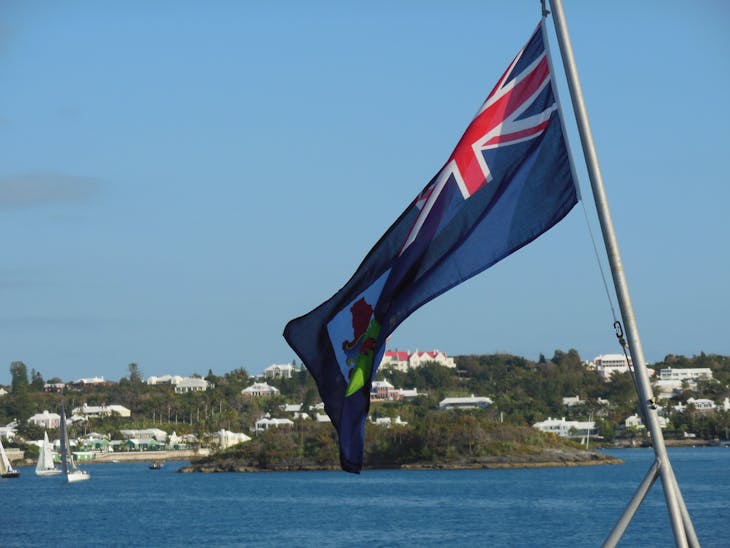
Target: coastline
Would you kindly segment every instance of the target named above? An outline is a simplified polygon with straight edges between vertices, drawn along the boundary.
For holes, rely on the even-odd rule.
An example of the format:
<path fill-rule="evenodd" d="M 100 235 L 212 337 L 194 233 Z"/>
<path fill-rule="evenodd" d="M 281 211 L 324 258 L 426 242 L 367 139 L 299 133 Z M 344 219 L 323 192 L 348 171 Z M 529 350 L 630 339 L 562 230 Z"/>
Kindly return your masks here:
<path fill-rule="evenodd" d="M 589 466 L 614 465 L 623 464 L 623 460 L 594 451 L 589 451 L 556 449 L 534 454 L 493 456 L 481 458 L 477 461 L 444 463 L 414 463 L 400 464 L 396 463 L 378 466 L 365 466 L 363 470 L 388 469 L 411 470 L 453 470 L 539 468 Z M 240 473 L 310 471 L 340 471 L 340 466 L 319 466 L 294 464 L 288 465 L 280 465 L 263 468 L 237 463 L 233 458 L 225 461 L 209 463 L 204 462 L 192 463 L 179 469 L 179 473 L 228 473 L 235 472 Z"/>
<path fill-rule="evenodd" d="M 124 452 L 111 453 L 94 453 L 94 457 L 90 459 L 76 460 L 76 463 L 82 466 L 97 464 L 103 464 L 129 462 L 179 461 L 187 461 L 207 456 L 210 454 L 209 449 L 197 449 L 193 450 L 157 451 Z M 15 462 L 20 461 L 26 466 L 32 466 L 36 464 L 37 459 L 22 459 L 18 458 Z"/>

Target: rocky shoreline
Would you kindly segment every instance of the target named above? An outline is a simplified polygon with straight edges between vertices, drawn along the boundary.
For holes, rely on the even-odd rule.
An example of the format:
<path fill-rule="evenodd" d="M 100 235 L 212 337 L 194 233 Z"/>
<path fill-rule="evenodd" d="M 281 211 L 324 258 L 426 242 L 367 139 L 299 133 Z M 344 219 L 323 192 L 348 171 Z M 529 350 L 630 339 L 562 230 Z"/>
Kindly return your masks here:
<path fill-rule="evenodd" d="M 395 464 L 375 467 L 379 469 L 430 470 L 492 469 L 560 467 L 583 466 L 610 465 L 624 464 L 622 460 L 596 451 L 573 450 L 567 449 L 547 449 L 539 453 L 483 457 L 475 461 L 443 463 L 423 463 Z M 243 473 L 285 471 L 321 471 L 340 470 L 335 466 L 320 466 L 300 465 L 274 466 L 266 468 L 254 467 L 238 463 L 233 459 L 227 459 L 219 462 L 210 462 L 192 463 L 179 469 L 179 473 L 214 473 L 237 472 Z M 365 466 L 365 469 L 376 469 Z"/>

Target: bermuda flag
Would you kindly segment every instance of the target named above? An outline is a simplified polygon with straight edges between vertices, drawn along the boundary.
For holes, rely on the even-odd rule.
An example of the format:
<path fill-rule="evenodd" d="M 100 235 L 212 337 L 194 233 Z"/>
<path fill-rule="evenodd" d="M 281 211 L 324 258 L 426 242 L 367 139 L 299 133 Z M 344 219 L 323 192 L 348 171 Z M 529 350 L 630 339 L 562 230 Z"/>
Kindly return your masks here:
<path fill-rule="evenodd" d="M 532 241 L 562 219 L 578 201 L 560 113 L 554 93 L 546 49 L 547 38 L 542 22 L 485 100 L 445 164 L 370 251 L 349 282 L 332 297 L 311 312 L 288 323 L 283 335 L 314 377 L 327 412 L 339 435 L 341 466 L 346 471 L 357 473 L 362 469 L 364 428 L 369 409 L 370 387 L 385 349 L 386 339 L 413 311 L 442 293 L 482 271 Z"/>

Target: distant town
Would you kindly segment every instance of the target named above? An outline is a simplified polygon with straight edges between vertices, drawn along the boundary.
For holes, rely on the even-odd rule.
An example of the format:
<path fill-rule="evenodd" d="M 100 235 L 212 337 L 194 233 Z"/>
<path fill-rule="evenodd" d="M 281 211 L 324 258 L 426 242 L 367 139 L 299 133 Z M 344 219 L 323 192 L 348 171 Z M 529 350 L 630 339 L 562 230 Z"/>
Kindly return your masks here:
<path fill-rule="evenodd" d="M 60 403 L 64 399 L 74 458 L 79 462 L 104 461 L 153 455 L 168 459 L 180 455 L 203 455 L 244 443 L 272 429 L 294 431 L 300 423 L 321 424 L 332 430 L 313 381 L 306 369 L 296 363 L 271 365 L 255 376 L 240 368 L 219 376 L 210 371 L 206 376 L 173 374 L 144 377 L 138 364 L 129 364 L 127 374 L 116 383 L 99 376 L 68 381 L 54 377 L 47 381 L 35 370 L 28 371 L 23 361 L 10 364 L 12 384 L 0 387 L 0 440 L 12 460 L 36 459 L 45 432 L 59 450 Z M 370 428 L 401 429 L 415 428 L 427 413 L 453 413 L 478 415 L 499 423 L 528 426 L 545 433 L 587 444 L 635 443 L 647 439 L 647 433 L 637 410 L 630 361 L 622 354 L 605 354 L 583 361 L 573 349 L 534 361 L 511 355 L 450 356 L 440 351 L 386 351 L 371 387 Z M 730 357 L 702 354 L 690 358 L 670 355 L 650 368 L 659 422 L 668 440 L 727 441 L 730 424 Z"/>

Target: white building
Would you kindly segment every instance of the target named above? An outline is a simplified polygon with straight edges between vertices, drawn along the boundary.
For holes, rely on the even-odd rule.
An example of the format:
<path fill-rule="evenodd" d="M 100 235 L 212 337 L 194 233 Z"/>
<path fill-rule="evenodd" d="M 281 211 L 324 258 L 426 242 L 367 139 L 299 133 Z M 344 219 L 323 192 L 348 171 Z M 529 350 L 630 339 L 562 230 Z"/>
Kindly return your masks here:
<path fill-rule="evenodd" d="M 59 428 L 60 424 L 60 415 L 55 413 L 50 413 L 46 409 L 41 413 L 35 414 L 28 419 L 28 423 L 40 426 L 46 429 L 54 429 Z"/>
<path fill-rule="evenodd" d="M 709 380 L 713 379 L 713 374 L 710 368 L 691 368 L 675 369 L 671 368 L 665 368 L 660 370 L 660 380 L 665 381 L 675 381 L 698 380 Z"/>
<path fill-rule="evenodd" d="M 82 378 L 72 383 L 76 386 L 85 386 L 102 385 L 107 384 L 103 376 L 98 377 Z"/>
<path fill-rule="evenodd" d="M 419 397 L 417 396 L 426 395 L 423 393 L 419 394 L 416 387 L 412 389 L 398 389 L 400 399 L 413 399 Z"/>
<path fill-rule="evenodd" d="M 378 381 L 377 380 L 372 382 L 371 387 L 370 399 L 373 401 L 396 400 L 400 398 L 400 392 L 390 383 L 386 380 Z"/>
<path fill-rule="evenodd" d="M 550 417 L 543 421 L 533 424 L 533 427 L 543 432 L 552 433 L 564 438 L 577 437 L 592 436 L 597 433 L 595 425 L 595 421 L 566 421 L 564 417 L 560 419 L 554 419 Z"/>
<path fill-rule="evenodd" d="M 611 377 L 614 373 L 624 373 L 630 371 L 630 367 L 632 364 L 630 357 L 628 361 L 623 354 L 607 354 L 603 355 L 600 355 L 594 358 L 593 363 L 594 367 L 603 380 L 610 383 Z"/>
<path fill-rule="evenodd" d="M 86 418 L 114 416 L 127 417 L 131 417 L 131 411 L 127 408 L 121 405 L 115 404 L 107 405 L 103 404 L 100 406 L 90 406 L 85 403 L 81 407 L 77 407 L 72 410 L 72 414 L 81 416 Z"/>
<path fill-rule="evenodd" d="M 279 408 L 286 413 L 294 413 L 294 414 L 298 413 L 302 411 L 302 405 L 304 404 L 299 403 L 301 404 L 284 404 Z"/>
<path fill-rule="evenodd" d="M 682 381 L 678 380 L 665 380 L 659 379 L 652 384 L 656 395 L 659 398 L 670 398 L 675 395 L 681 393 L 682 389 Z M 687 382 L 694 382 L 692 381 L 684 381 Z"/>
<path fill-rule="evenodd" d="M 289 364 L 274 364 L 264 369 L 263 374 L 265 379 L 278 379 L 282 378 L 290 379 L 297 370 L 293 365 Z"/>
<path fill-rule="evenodd" d="M 484 397 L 472 395 L 468 397 L 448 397 L 442 400 L 439 404 L 439 409 L 455 409 L 478 408 L 485 408 L 492 405 L 493 401 L 489 397 Z"/>
<path fill-rule="evenodd" d="M 149 376 L 146 382 L 149 385 L 173 385 L 175 393 L 181 393 L 205 391 L 209 388 L 213 388 L 215 386 L 206 380 L 199 377 L 185 377 L 177 375 L 165 375 L 161 376 Z"/>
<path fill-rule="evenodd" d="M 276 418 L 272 418 L 264 417 L 255 422 L 255 431 L 264 431 L 270 428 L 291 427 L 295 424 L 290 419 L 282 418 L 283 419 Z"/>
<path fill-rule="evenodd" d="M 381 417 L 374 419 L 370 418 L 371 423 L 376 425 L 389 427 L 392 425 L 397 425 L 401 426 L 409 424 L 407 421 L 402 421 L 399 415 L 394 420 L 389 417 Z"/>
<path fill-rule="evenodd" d="M 280 394 L 280 390 L 275 387 L 271 386 L 266 383 L 254 383 L 254 384 L 242 390 L 241 393 L 245 396 L 255 397 L 276 396 Z"/>
<path fill-rule="evenodd" d="M 420 367 L 428 363 L 436 363 L 445 367 L 454 368 L 456 367 L 454 360 L 441 351 L 435 350 L 427 352 L 421 352 L 385 351 L 379 367 L 390 368 L 405 372 L 409 369 Z"/>
<path fill-rule="evenodd" d="M 3 387 L 0 387 L 0 397 L 4 396 L 8 394 L 8 390 L 7 392 Z"/>
<path fill-rule="evenodd" d="M 163 443 L 167 440 L 167 433 L 161 429 L 153 428 L 146 429 L 128 429 L 120 430 L 120 432 L 125 439 L 154 439 L 158 442 Z"/>
<path fill-rule="evenodd" d="M 222 429 L 217 433 L 219 444 L 221 449 L 225 449 L 234 445 L 245 442 L 250 441 L 250 437 L 243 433 L 236 433 L 223 429 Z"/>
<path fill-rule="evenodd" d="M 627 429 L 631 428 L 635 428 L 641 430 L 645 428 L 642 420 L 637 413 L 625 419 L 625 426 Z M 658 415 L 657 417 L 657 421 L 659 425 L 662 429 L 666 428 L 668 421 L 664 416 Z"/>
<path fill-rule="evenodd" d="M 687 404 L 693 404 L 697 411 L 715 411 L 717 406 L 712 400 L 702 398 L 696 399 L 691 397 L 687 399 Z"/>
<path fill-rule="evenodd" d="M 585 400 L 580 400 L 580 398 L 577 394 L 576 396 L 564 397 L 562 398 L 562 402 L 564 406 L 571 407 L 578 405 L 585 404 Z"/>
<path fill-rule="evenodd" d="M 5 426 L 0 426 L 0 438 L 3 438 L 9 441 L 13 440 L 16 434 L 18 423 L 15 419 Z"/>
<path fill-rule="evenodd" d="M 205 391 L 210 387 L 212 389 L 213 385 L 203 378 L 193 377 L 186 377 L 175 384 L 174 389 L 175 394 L 176 393 L 198 392 Z"/>
<path fill-rule="evenodd" d="M 164 375 L 160 376 L 149 376 L 146 382 L 149 385 L 155 385 L 162 384 L 175 385 L 182 381 L 184 377 L 177 375 Z"/>

